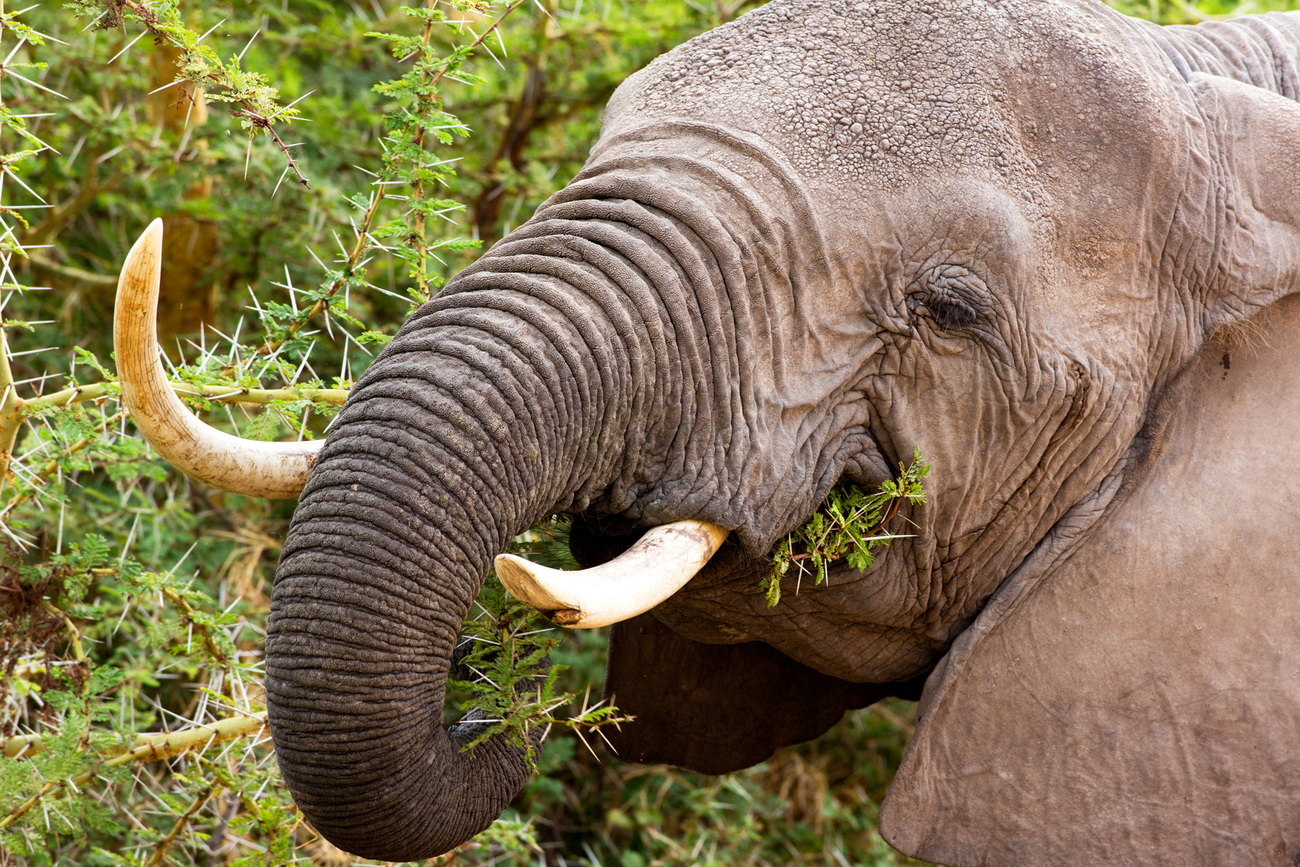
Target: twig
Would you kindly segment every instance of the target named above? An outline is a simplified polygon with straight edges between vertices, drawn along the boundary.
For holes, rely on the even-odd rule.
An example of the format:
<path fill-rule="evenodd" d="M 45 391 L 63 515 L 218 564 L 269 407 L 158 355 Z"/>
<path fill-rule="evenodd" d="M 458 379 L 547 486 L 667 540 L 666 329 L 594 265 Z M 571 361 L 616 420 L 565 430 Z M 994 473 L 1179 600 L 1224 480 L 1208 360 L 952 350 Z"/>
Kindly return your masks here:
<path fill-rule="evenodd" d="M 67 613 L 56 607 L 47 599 L 42 599 L 40 605 L 45 612 L 57 618 L 62 619 L 69 636 L 69 640 L 72 646 L 74 657 L 79 661 L 85 660 L 85 653 L 80 638 L 80 632 Z"/>
<path fill-rule="evenodd" d="M 9 361 L 9 351 L 4 330 L 0 323 L 0 484 L 8 477 L 9 466 L 21 421 L 18 415 L 22 406 L 22 400 L 18 395 Z"/>
<path fill-rule="evenodd" d="M 149 867 L 163 864 L 167 851 L 187 824 L 192 821 L 218 791 L 222 788 L 221 784 L 214 782 L 201 791 L 184 814 L 178 818 L 169 832 L 155 845 L 153 853 L 148 863 Z"/>
<path fill-rule="evenodd" d="M 465 47 L 464 51 L 467 53 L 472 51 L 484 42 L 486 38 L 498 28 L 507 16 L 527 0 L 514 0 L 510 4 L 476 40 Z M 432 87 L 449 71 L 444 68 L 432 77 L 428 83 L 428 87 Z"/>
<path fill-rule="evenodd" d="M 288 148 L 271 126 L 272 118 L 280 113 L 263 114 L 259 105 L 245 97 L 239 95 L 238 89 L 214 72 L 206 71 L 201 75 L 186 79 L 197 88 L 204 84 L 225 92 L 222 96 L 222 101 L 229 102 L 238 107 L 231 110 L 231 116 L 248 119 L 254 127 L 268 131 L 300 182 L 305 186 L 309 185 L 308 180 L 299 169 Z M 120 19 L 120 8 L 129 9 L 155 39 L 167 41 L 181 51 L 184 56 L 203 69 L 207 69 L 207 59 L 202 52 L 194 49 L 177 40 L 159 20 L 154 11 L 147 6 L 130 0 L 110 0 L 110 4 L 117 7 L 117 15 L 111 16 L 102 23 L 105 27 L 117 26 Z"/>
<path fill-rule="evenodd" d="M 159 592 L 179 609 L 186 624 L 198 630 L 202 636 L 205 647 L 210 655 L 218 662 L 223 665 L 227 664 L 229 660 L 225 650 L 218 645 L 212 636 L 212 630 L 195 616 L 198 612 L 180 593 L 169 587 L 162 587 Z"/>
<path fill-rule="evenodd" d="M 268 133 L 287 161 L 289 169 L 293 171 L 301 184 L 305 187 L 309 187 L 309 181 L 302 172 L 287 146 L 272 125 L 273 116 L 265 116 L 249 109 L 237 109 L 231 111 L 232 117 L 248 119 L 255 129 L 261 129 Z"/>
<path fill-rule="evenodd" d="M 154 733 L 140 736 L 130 750 L 114 758 L 98 763 L 89 770 L 70 778 L 49 780 L 33 795 L 0 820 L 0 830 L 4 830 L 48 795 L 56 793 L 69 785 L 76 788 L 89 782 L 105 770 L 136 762 L 158 761 L 198 750 L 233 739 L 262 733 L 266 727 L 266 716 L 262 713 L 229 718 L 210 724 L 200 725 L 170 733 Z M 29 737 L 5 739 L 5 755 L 10 756 L 10 741 L 24 741 L 28 748 L 22 755 L 31 755 L 41 750 L 39 739 Z M 19 747 L 14 753 L 23 751 Z"/>

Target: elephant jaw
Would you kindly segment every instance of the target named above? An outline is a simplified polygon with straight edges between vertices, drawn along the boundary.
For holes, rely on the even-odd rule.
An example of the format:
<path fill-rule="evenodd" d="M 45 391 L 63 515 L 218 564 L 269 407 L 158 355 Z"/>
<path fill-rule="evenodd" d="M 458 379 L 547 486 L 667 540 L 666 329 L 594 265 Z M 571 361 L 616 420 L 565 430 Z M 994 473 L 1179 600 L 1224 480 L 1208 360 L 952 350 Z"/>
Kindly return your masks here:
<path fill-rule="evenodd" d="M 628 550 L 611 561 L 589 569 L 568 572 L 547 568 L 511 554 L 501 554 L 495 559 L 496 572 L 502 583 L 512 595 L 562 625 L 571 628 L 594 628 L 623 621 L 648 611 L 675 594 L 705 565 L 725 540 L 729 531 L 714 524 L 693 520 L 685 520 L 652 528 Z"/>

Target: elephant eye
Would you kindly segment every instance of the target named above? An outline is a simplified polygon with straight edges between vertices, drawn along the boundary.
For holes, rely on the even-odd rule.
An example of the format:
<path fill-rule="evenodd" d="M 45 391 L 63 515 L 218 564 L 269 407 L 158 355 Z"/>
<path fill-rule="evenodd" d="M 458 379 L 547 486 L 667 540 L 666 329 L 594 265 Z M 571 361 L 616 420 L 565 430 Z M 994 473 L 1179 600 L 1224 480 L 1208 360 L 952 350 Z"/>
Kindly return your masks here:
<path fill-rule="evenodd" d="M 963 329 L 976 323 L 979 318 L 977 311 L 963 299 L 951 293 L 939 292 L 929 292 L 909 300 L 909 307 L 914 316 L 922 316 L 929 319 L 943 332 Z"/>
<path fill-rule="evenodd" d="M 943 333 L 962 330 L 976 324 L 981 316 L 970 296 L 978 292 L 972 290 L 984 284 L 963 267 L 947 266 L 928 273 L 922 289 L 909 299 L 908 305 L 913 316 L 927 318 Z"/>
<path fill-rule="evenodd" d="M 941 330 L 959 329 L 973 324 L 977 318 L 975 312 L 969 307 L 960 301 L 952 299 L 935 299 L 926 302 L 924 306 Z"/>

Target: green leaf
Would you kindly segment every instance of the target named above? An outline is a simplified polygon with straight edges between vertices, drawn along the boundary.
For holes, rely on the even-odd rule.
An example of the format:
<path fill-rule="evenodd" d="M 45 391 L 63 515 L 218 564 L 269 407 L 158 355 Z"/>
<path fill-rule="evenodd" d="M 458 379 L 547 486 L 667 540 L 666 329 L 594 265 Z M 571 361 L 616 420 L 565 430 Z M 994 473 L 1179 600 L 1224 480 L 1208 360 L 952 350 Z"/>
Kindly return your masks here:
<path fill-rule="evenodd" d="M 782 594 L 781 581 L 793 568 L 799 570 L 799 577 L 810 574 L 815 585 L 820 585 L 827 580 L 830 563 L 843 560 L 853 569 L 864 571 L 874 566 L 874 549 L 888 545 L 892 536 L 886 530 L 886 526 L 897 510 L 897 504 L 903 500 L 913 503 L 925 503 L 924 479 L 930 471 L 917 446 L 910 466 L 900 463 L 898 476 L 881 484 L 875 494 L 869 495 L 853 484 L 834 487 L 819 507 L 803 525 L 786 536 L 777 546 L 773 554 L 771 572 L 761 580 L 759 588 L 769 608 L 778 605 Z"/>

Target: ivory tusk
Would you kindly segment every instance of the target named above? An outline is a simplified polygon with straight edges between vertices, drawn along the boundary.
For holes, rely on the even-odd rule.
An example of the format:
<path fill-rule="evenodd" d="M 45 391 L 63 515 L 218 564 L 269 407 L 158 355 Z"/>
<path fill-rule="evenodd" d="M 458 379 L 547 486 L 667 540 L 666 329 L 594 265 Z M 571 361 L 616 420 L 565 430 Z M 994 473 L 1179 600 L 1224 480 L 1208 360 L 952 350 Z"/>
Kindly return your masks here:
<path fill-rule="evenodd" d="M 156 317 L 161 274 L 162 220 L 154 220 L 130 250 L 119 278 L 114 317 L 114 345 L 124 401 L 138 429 L 154 449 L 169 463 L 196 479 L 235 493 L 268 498 L 293 498 L 299 495 L 323 442 L 271 443 L 245 440 L 210 427 L 189 411 L 171 389 L 158 356 Z"/>
<path fill-rule="evenodd" d="M 714 524 L 692 519 L 652 528 L 626 552 L 602 565 L 579 571 L 561 571 L 538 565 L 515 555 L 501 553 L 495 561 L 497 575 L 508 591 L 522 602 L 547 615 L 561 625 L 573 628 L 592 628 L 616 623 L 646 612 L 670 597 L 693 577 L 720 547 L 729 532 Z"/>

